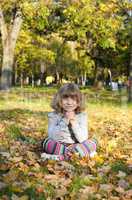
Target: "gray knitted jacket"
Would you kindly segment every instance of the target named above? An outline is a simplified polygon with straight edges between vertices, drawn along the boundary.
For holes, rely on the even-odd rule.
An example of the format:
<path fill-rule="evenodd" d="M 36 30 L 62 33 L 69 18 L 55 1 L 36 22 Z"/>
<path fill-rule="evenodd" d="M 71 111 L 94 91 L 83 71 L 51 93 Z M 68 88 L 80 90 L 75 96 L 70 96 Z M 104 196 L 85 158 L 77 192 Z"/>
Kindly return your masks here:
<path fill-rule="evenodd" d="M 67 143 L 70 144 L 75 143 L 71 137 L 71 134 L 68 128 L 68 123 L 66 119 L 60 114 L 54 112 L 50 112 L 48 115 L 48 137 L 49 137 L 55 140 L 63 143 Z M 88 129 L 87 114 L 85 112 L 81 112 L 83 113 L 76 114 L 76 122 L 74 126 L 72 126 L 72 129 L 76 137 L 79 142 L 80 143 L 87 139 L 88 139 Z"/>

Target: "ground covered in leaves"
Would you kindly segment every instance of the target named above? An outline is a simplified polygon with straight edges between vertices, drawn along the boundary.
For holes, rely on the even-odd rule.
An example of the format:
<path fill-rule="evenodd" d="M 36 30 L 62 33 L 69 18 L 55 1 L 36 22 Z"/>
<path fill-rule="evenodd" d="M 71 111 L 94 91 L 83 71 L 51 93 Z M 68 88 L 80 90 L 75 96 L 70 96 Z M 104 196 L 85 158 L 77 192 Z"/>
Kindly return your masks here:
<path fill-rule="evenodd" d="M 47 124 L 47 114 L 50 110 L 50 102 L 52 93 L 39 93 L 35 92 L 30 93 L 18 92 L 17 91 L 10 93 L 1 93 L 0 96 L 0 200 L 70 200 L 74 199 L 91 200 L 128 200 L 132 199 L 132 153 L 131 149 L 132 135 L 132 108 L 127 106 L 128 105 L 117 106 L 110 104 L 103 104 L 98 101 L 95 103 L 91 103 L 87 102 L 87 110 L 89 118 L 89 129 L 90 137 L 95 137 L 98 141 L 98 155 L 93 159 L 84 159 L 80 160 L 76 157 L 73 157 L 73 160 L 69 162 L 49 161 L 42 161 L 40 158 L 40 146 L 42 138 L 46 136 Z"/>

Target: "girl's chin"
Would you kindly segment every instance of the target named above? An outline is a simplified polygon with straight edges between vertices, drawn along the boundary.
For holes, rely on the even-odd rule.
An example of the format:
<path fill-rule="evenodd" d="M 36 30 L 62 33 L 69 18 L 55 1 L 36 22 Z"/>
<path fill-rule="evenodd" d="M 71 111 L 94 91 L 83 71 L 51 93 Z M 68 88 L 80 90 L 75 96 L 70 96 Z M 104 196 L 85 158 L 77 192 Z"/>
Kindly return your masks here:
<path fill-rule="evenodd" d="M 64 109 L 66 112 L 70 112 L 75 111 L 76 108 L 66 108 Z"/>

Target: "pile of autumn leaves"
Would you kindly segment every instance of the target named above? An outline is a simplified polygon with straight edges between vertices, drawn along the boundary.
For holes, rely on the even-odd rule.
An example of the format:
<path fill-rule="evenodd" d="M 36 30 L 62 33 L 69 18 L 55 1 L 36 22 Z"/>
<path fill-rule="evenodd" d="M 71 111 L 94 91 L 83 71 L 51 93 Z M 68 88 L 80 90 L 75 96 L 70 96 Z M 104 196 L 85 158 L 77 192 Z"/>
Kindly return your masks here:
<path fill-rule="evenodd" d="M 90 137 L 95 136 L 98 140 L 98 154 L 94 159 L 85 158 L 80 160 L 77 156 L 73 156 L 73 160 L 68 162 L 64 161 L 42 161 L 40 158 L 40 142 L 44 134 L 40 127 L 40 123 L 43 127 L 47 122 L 45 117 L 45 121 L 41 117 L 36 119 L 35 115 L 28 116 L 28 120 L 26 114 L 22 116 L 20 121 L 18 120 L 16 126 L 21 126 L 22 133 L 12 137 L 9 135 L 8 128 L 16 121 L 11 120 L 10 117 L 0 122 L 0 200 L 26 200 L 31 199 L 38 200 L 67 199 L 65 200 L 75 199 L 92 200 L 96 199 L 105 200 L 128 200 L 132 199 L 132 174 L 131 141 L 132 127 L 131 123 L 132 119 L 132 111 L 128 108 L 113 107 L 96 105 L 96 106 L 91 105 L 88 106 L 89 120 L 89 127 Z M 28 127 L 28 131 L 26 131 L 26 127 Z M 15 116 L 17 113 L 15 109 Z"/>

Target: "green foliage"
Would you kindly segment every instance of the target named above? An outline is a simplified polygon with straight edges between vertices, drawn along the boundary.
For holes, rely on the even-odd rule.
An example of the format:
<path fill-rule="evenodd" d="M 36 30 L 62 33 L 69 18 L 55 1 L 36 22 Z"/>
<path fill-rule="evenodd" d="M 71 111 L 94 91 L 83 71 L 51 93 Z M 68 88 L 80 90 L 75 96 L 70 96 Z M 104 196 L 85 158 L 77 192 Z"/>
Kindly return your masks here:
<path fill-rule="evenodd" d="M 23 25 L 20 33 L 15 52 L 15 69 L 19 74 L 24 71 L 24 76 L 35 74 L 38 76 L 40 72 L 40 63 L 44 62 L 46 69 L 46 73 L 49 75 L 55 75 L 57 72 L 67 79 L 68 76 L 70 80 L 73 75 L 73 79 L 78 78 L 78 75 L 87 74 L 88 77 L 96 77 L 97 66 L 98 64 L 98 68 L 111 68 L 113 72 L 117 76 L 123 73 L 127 76 L 128 74 L 129 52 L 131 25 L 127 12 L 131 9 L 131 5 L 129 1 L 110 0 L 106 1 L 100 0 L 96 1 L 90 0 L 79 0 L 66 1 L 60 0 L 57 4 L 53 1 L 43 1 L 39 0 L 35 1 L 29 0 L 12 0 L 8 1 L 6 0 L 1 2 L 1 6 L 4 12 L 4 16 L 9 27 L 12 23 L 17 10 L 20 11 L 23 18 Z"/>
<path fill-rule="evenodd" d="M 23 5 L 23 14 L 25 18 L 28 23 L 29 28 L 35 30 L 39 32 L 39 31 L 43 31 L 48 24 L 47 17 L 49 16 L 49 12 L 47 7 L 42 4 L 42 3 L 38 1 L 39 2 L 29 2 L 31 3 L 25 2 Z"/>

